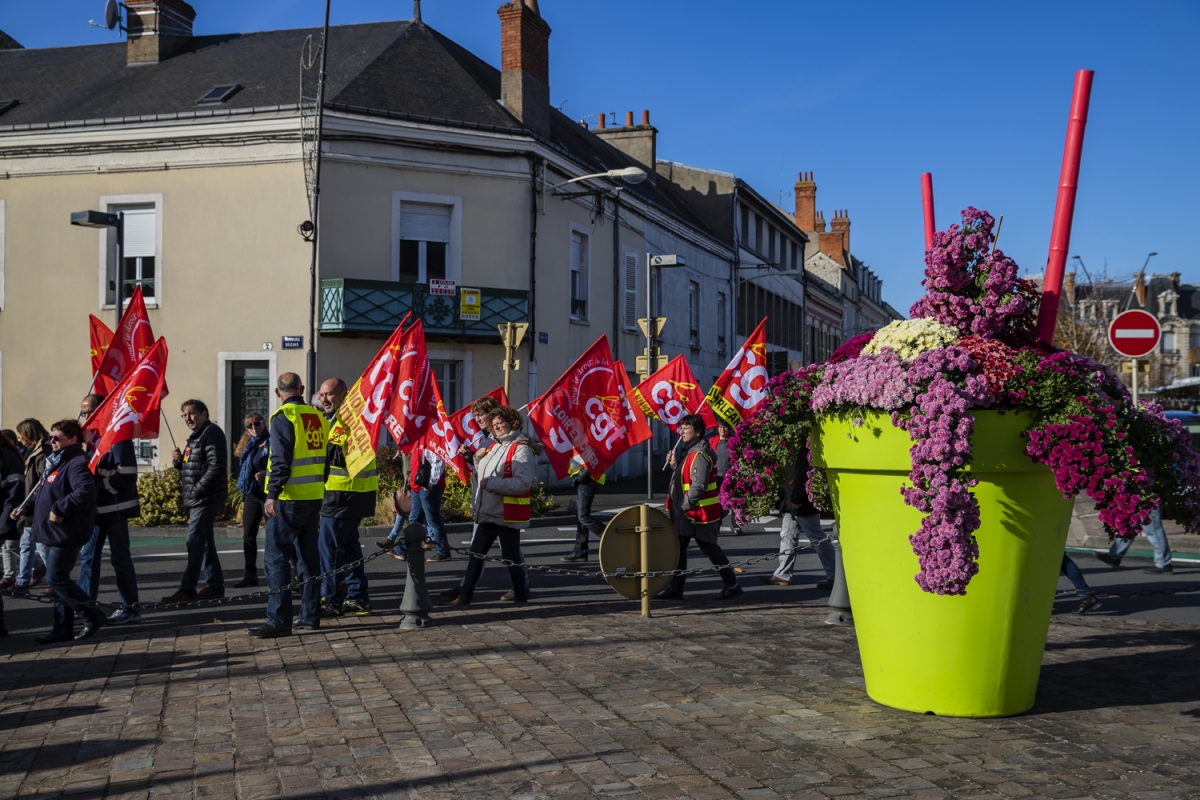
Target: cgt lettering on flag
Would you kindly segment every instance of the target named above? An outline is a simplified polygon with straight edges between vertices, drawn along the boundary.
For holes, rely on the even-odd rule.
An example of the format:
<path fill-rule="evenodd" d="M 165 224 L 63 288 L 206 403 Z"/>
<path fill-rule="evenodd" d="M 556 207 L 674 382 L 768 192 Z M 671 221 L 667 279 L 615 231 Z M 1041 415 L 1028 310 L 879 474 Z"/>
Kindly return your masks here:
<path fill-rule="evenodd" d="M 753 415 L 767 396 L 765 386 L 770 377 L 766 366 L 765 317 L 739 349 L 725 370 L 708 393 L 707 400 L 715 415 L 733 428 Z"/>

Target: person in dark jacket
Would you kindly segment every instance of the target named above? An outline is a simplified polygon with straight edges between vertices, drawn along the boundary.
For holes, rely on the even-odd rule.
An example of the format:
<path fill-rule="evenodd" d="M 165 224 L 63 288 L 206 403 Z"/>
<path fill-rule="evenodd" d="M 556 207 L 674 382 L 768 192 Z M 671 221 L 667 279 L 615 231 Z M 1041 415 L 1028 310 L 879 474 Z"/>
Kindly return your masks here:
<path fill-rule="evenodd" d="M 136 573 L 131 555 L 128 520 L 141 515 L 137 486 L 138 474 L 136 457 L 132 441 L 116 442 L 96 465 L 94 472 L 97 483 L 97 508 L 96 525 L 90 540 L 82 548 L 78 585 L 93 600 L 97 600 L 103 550 L 106 540 L 109 546 L 110 557 L 122 606 L 108 618 L 110 624 L 127 624 L 141 621 Z M 92 393 L 81 402 L 81 411 L 85 419 L 99 407 L 104 398 Z"/>
<path fill-rule="evenodd" d="M 187 602 L 199 598 L 224 597 L 223 575 L 214 539 L 214 523 L 228 494 L 227 477 L 227 447 L 225 433 L 209 419 L 207 406 L 201 400 L 189 399 L 181 405 L 182 418 L 191 432 L 182 454 L 177 447 L 172 454 L 174 468 L 181 471 L 183 506 L 189 510 L 188 536 L 186 542 L 188 560 L 179 591 L 164 598 L 162 602 Z M 206 586 L 197 592 L 202 563 L 205 569 Z"/>
<path fill-rule="evenodd" d="M 258 546 L 257 541 L 258 531 L 265 517 L 264 506 L 266 497 L 265 488 L 265 478 L 269 455 L 269 434 L 265 418 L 261 414 L 251 413 L 244 419 L 245 433 L 234 452 L 239 459 L 239 469 L 237 487 L 243 498 L 242 519 L 243 524 L 244 578 L 233 586 L 237 588 L 258 586 L 257 567 Z"/>
<path fill-rule="evenodd" d="M 689 414 L 679 422 L 680 446 L 667 454 L 667 465 L 672 469 L 668 497 L 668 511 L 679 539 L 680 548 L 677 570 L 687 569 L 687 550 L 693 536 L 700 549 L 714 565 L 722 566 L 720 573 L 724 586 L 717 599 L 731 599 L 744 593 L 726 556 L 717 541 L 721 513 L 715 476 L 715 453 L 705 438 L 706 426 L 701 415 Z M 677 575 L 657 597 L 664 599 L 683 599 L 685 576 Z"/>
<path fill-rule="evenodd" d="M 731 467 L 731 455 L 729 449 L 729 440 L 734 432 L 734 428 L 723 421 L 718 421 L 718 440 L 715 448 L 716 464 L 715 462 L 716 480 L 719 487 Z M 732 519 L 732 533 L 736 536 L 743 535 L 742 529 L 738 526 L 736 519 Z M 723 508 L 722 515 L 722 521 L 729 512 Z"/>
<path fill-rule="evenodd" d="M 91 537 L 95 522 L 97 487 L 82 445 L 83 430 L 76 420 L 62 420 L 51 427 L 50 443 L 53 451 L 46 461 L 42 485 L 37 492 L 34 505 L 32 538 L 35 544 L 42 545 L 47 568 L 48 581 L 56 596 L 53 631 L 36 639 L 41 644 L 89 639 L 106 623 L 105 615 L 90 605 L 90 598 L 72 579 L 71 574 L 83 546 Z M 84 618 L 84 626 L 77 636 L 74 632 L 74 619 L 77 612 Z"/>
<path fill-rule="evenodd" d="M 795 461 L 790 468 L 784 488 L 781 506 L 782 517 L 779 562 L 772 576 L 761 578 L 765 583 L 782 586 L 792 585 L 797 553 L 791 551 L 799 545 L 801 532 L 812 543 L 822 566 L 825 578 L 816 583 L 816 589 L 829 590 L 833 587 L 836 560 L 833 548 L 821 525 L 820 513 L 808 497 L 807 485 L 810 469 L 807 443 L 801 447 Z"/>
<path fill-rule="evenodd" d="M 14 561 L 9 554 L 9 546 L 18 544 L 21 534 L 14 513 L 24 499 L 24 460 L 15 442 L 0 434 L 0 497 L 0 538 L 5 548 L 6 574 L 11 565 L 12 576 L 5 575 L 4 588 L 9 590 L 14 584 L 18 564 L 9 562 Z M 5 620 L 2 600 L 0 600 L 0 637 L 8 634 Z"/>
<path fill-rule="evenodd" d="M 322 382 L 317 396 L 330 426 L 325 465 L 325 489 L 320 512 L 319 547 L 321 572 L 325 573 L 362 559 L 359 524 L 362 519 L 375 514 L 378 487 L 377 466 L 373 460 L 362 472 L 352 478 L 349 474 L 343 446 L 347 435 L 338 415 L 348 391 L 346 383 L 338 377 Z M 367 579 L 363 564 L 344 573 L 326 576 L 323 581 L 321 619 L 331 619 L 347 615 L 363 616 L 371 613 Z M 346 589 L 343 593 L 339 585 L 344 574 Z"/>
<path fill-rule="evenodd" d="M 28 418 L 17 424 L 18 439 L 27 450 L 24 465 L 24 502 L 11 514 L 21 532 L 19 548 L 19 561 L 14 585 L 4 593 L 14 596 L 28 596 L 31 588 L 45 573 L 45 566 L 32 541 L 33 495 L 41 480 L 46 461 L 51 452 L 49 433 L 38 419 Z"/>

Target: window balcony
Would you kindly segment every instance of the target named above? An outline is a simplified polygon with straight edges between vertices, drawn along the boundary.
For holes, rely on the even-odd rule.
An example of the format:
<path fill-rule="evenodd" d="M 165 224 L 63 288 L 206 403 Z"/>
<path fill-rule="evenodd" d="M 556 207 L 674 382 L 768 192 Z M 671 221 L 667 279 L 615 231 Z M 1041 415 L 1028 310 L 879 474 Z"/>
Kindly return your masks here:
<path fill-rule="evenodd" d="M 321 281 L 320 334 L 330 336 L 387 338 L 408 312 L 413 313 L 410 322 L 423 319 L 425 332 L 430 339 L 455 339 L 485 341 L 499 341 L 498 324 L 528 321 L 529 291 L 472 286 L 480 290 L 479 320 L 461 319 L 460 314 L 461 286 L 454 296 L 430 295 L 427 284 L 353 279 L 326 279 Z"/>

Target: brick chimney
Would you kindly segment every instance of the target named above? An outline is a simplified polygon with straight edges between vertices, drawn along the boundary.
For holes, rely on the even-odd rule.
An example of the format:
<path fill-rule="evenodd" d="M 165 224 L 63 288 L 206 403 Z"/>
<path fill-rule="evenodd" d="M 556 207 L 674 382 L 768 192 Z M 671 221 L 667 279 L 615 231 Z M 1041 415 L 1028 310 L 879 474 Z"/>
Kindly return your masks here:
<path fill-rule="evenodd" d="M 1173 289 L 1177 292 L 1181 292 L 1181 273 L 1177 272 L 1174 272 L 1169 274 Z"/>
<path fill-rule="evenodd" d="M 501 67 L 502 71 L 501 100 L 506 109 L 531 130 L 546 136 L 550 135 L 549 60 L 548 42 L 552 30 L 539 14 L 536 0 L 514 0 L 501 6 L 498 11 L 501 23 Z"/>
<path fill-rule="evenodd" d="M 1070 305 L 1074 306 L 1076 303 L 1076 273 L 1072 272 L 1064 274 L 1064 293 Z"/>
<path fill-rule="evenodd" d="M 1146 304 L 1146 285 L 1144 273 L 1136 273 L 1134 280 L 1134 289 L 1139 305 L 1144 308 Z"/>
<path fill-rule="evenodd" d="M 641 125 L 635 125 L 633 112 L 626 112 L 625 127 L 605 128 L 603 114 L 600 118 L 600 123 L 594 133 L 646 168 L 649 180 L 654 181 L 656 173 L 656 140 L 657 130 L 650 123 L 649 110 L 642 110 Z"/>
<path fill-rule="evenodd" d="M 126 0 L 127 65 L 157 63 L 168 58 L 193 37 L 193 24 L 196 14 L 195 9 L 183 0 Z"/>
<path fill-rule="evenodd" d="M 814 213 L 813 226 L 810 232 L 820 233 L 824 232 L 826 228 L 825 222 L 822 211 L 815 211 Z"/>
<path fill-rule="evenodd" d="M 817 231 L 816 222 L 817 213 L 815 204 L 816 188 L 812 172 L 800 172 L 797 182 L 794 187 L 796 208 L 795 213 L 795 219 L 797 226 L 801 231 L 808 232 Z M 822 221 L 821 231 L 824 227 Z"/>
<path fill-rule="evenodd" d="M 842 234 L 842 249 L 847 253 L 851 253 L 850 242 L 850 221 L 848 215 L 848 210 L 834 211 L 834 217 L 830 223 L 831 231 Z"/>
<path fill-rule="evenodd" d="M 818 234 L 819 238 L 819 247 L 820 251 L 844 267 L 846 266 L 846 261 L 843 248 L 843 234 L 836 230 L 829 232 L 820 231 Z M 835 216 L 833 223 L 838 222 Z"/>

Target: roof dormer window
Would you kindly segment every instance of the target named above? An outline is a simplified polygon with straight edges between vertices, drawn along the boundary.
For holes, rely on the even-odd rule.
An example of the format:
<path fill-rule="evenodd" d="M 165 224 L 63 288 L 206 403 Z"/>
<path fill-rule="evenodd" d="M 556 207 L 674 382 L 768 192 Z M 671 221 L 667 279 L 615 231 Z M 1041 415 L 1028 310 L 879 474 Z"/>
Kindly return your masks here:
<path fill-rule="evenodd" d="M 225 102 L 243 87 L 239 84 L 226 84 L 216 86 L 203 96 L 196 101 L 197 105 L 205 106 L 212 105 L 218 105 Z"/>

